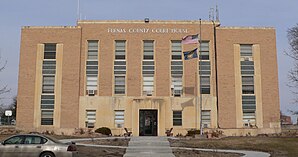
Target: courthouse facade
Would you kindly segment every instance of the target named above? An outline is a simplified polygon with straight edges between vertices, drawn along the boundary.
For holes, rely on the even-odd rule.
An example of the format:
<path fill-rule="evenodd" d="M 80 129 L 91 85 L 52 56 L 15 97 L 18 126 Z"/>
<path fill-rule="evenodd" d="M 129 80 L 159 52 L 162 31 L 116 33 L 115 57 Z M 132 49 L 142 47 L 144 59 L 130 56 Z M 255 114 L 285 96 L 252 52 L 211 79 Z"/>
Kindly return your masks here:
<path fill-rule="evenodd" d="M 239 135 L 280 132 L 279 113 L 280 109 L 279 98 L 276 41 L 275 28 L 255 27 L 221 27 L 219 22 L 207 21 L 163 21 L 146 19 L 145 21 L 140 20 L 126 21 L 78 21 L 77 26 L 47 26 L 43 27 L 29 26 L 22 27 L 18 89 L 17 128 L 30 131 L 52 131 L 59 133 L 72 134 L 76 128 L 90 128 L 109 127 L 115 135 L 123 134 L 126 127 L 135 136 L 164 136 L 166 130 L 173 128 L 174 135 L 180 133 L 184 134 L 191 129 L 199 129 L 202 123 L 204 132 L 213 129 L 221 129 L 227 135 Z M 182 36 L 199 34 L 200 40 L 198 44 L 182 44 Z M 198 58 L 184 59 L 183 52 L 192 50 L 198 48 Z"/>

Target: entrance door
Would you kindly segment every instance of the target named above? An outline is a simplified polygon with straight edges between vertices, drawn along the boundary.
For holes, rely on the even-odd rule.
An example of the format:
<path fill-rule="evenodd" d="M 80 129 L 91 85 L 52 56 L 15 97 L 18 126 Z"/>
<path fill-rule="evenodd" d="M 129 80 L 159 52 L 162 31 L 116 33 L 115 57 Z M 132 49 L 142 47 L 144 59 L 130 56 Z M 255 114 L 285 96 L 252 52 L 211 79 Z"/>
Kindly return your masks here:
<path fill-rule="evenodd" d="M 157 136 L 157 110 L 140 110 L 139 113 L 139 136 Z"/>

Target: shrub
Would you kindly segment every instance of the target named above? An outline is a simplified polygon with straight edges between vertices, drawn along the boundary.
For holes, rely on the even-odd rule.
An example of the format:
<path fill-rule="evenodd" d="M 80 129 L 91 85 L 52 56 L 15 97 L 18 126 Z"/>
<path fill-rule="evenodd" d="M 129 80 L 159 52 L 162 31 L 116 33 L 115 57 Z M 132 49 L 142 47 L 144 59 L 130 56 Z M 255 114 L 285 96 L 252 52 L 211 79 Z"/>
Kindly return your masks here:
<path fill-rule="evenodd" d="M 198 129 L 192 129 L 187 131 L 189 132 L 185 135 L 188 136 L 194 136 L 200 134 L 200 130 Z"/>
<path fill-rule="evenodd" d="M 221 130 L 216 129 L 211 131 L 211 136 L 214 137 L 218 138 L 219 137 L 223 135 L 223 131 Z"/>
<path fill-rule="evenodd" d="M 102 127 L 95 130 L 96 133 L 100 133 L 104 135 L 112 135 L 112 134 L 110 129 L 106 127 Z"/>

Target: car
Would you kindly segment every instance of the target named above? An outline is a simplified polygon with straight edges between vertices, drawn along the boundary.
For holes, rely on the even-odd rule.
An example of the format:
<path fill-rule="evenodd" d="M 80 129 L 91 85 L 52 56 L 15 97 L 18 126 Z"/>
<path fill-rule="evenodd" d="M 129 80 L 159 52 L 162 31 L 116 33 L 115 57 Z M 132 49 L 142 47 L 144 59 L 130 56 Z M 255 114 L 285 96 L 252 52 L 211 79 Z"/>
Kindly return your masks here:
<path fill-rule="evenodd" d="M 46 135 L 40 134 L 18 134 L 20 135 L 15 135 L 8 138 L 2 142 L 1 141 L 0 148 L 0 157 L 78 157 L 78 153 L 76 145 L 73 142 L 69 143 L 63 143 L 56 139 L 52 137 Z"/>

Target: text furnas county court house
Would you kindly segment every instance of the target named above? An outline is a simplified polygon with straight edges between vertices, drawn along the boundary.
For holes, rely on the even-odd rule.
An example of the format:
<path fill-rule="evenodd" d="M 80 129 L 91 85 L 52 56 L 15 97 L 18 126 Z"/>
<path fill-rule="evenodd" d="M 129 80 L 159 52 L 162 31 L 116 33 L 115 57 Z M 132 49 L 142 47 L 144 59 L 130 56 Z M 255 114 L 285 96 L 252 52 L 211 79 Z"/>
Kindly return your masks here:
<path fill-rule="evenodd" d="M 256 27 L 220 27 L 219 22 L 207 21 L 162 21 L 156 20 L 94 21 L 84 20 L 78 21 L 77 26 L 46 26 L 42 27 L 28 26 L 22 28 L 18 88 L 17 128 L 29 131 L 53 131 L 57 133 L 71 134 L 78 128 L 92 128 L 109 127 L 114 135 L 123 135 L 125 127 L 135 136 L 165 136 L 165 131 L 173 128 L 174 135 L 179 133 L 186 134 L 189 129 L 200 129 L 201 123 L 204 132 L 217 128 L 223 130 L 225 135 L 241 135 L 280 132 L 279 118 L 280 114 L 276 43 L 275 28 Z"/>

